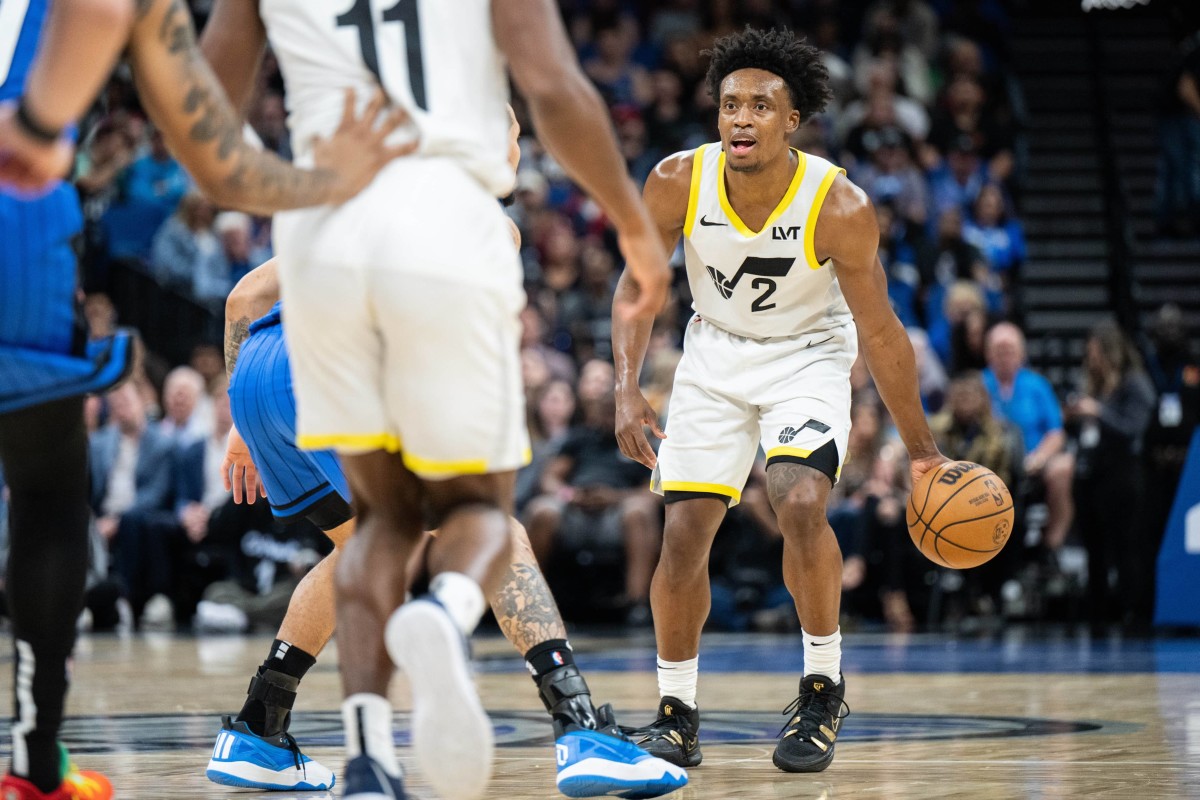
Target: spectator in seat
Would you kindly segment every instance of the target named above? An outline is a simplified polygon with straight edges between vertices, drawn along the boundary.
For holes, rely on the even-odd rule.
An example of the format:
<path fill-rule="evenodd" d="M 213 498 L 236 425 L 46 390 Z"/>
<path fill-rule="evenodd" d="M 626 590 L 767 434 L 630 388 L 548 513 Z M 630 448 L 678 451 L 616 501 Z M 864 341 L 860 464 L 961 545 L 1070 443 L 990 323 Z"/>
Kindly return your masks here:
<path fill-rule="evenodd" d="M 213 230 L 216 208 L 200 193 L 190 193 L 180 201 L 177 212 L 165 222 L 154 237 L 151 252 L 151 266 L 158 283 L 192 297 L 197 297 L 197 291 L 207 291 L 206 286 L 210 276 L 223 274 L 225 270 L 220 242 Z"/>
<path fill-rule="evenodd" d="M 543 496 L 531 502 L 528 511 L 529 538 L 539 562 L 548 566 L 556 552 L 572 553 L 583 547 L 622 548 L 625 556 L 625 591 L 630 623 L 648 624 L 650 583 L 661 547 L 663 514 L 661 498 L 647 491 L 644 468 L 621 454 L 613 433 L 615 425 L 615 397 L 610 387 L 604 394 L 586 399 L 580 391 L 584 420 L 569 431 L 557 456 L 548 465 L 542 481 Z"/>
<path fill-rule="evenodd" d="M 931 429 L 942 452 L 952 459 L 972 461 L 988 467 L 1009 486 L 1014 486 L 1018 467 L 1017 459 L 1021 446 L 1004 422 L 993 416 L 990 397 L 979 372 L 963 372 L 950 381 L 944 409 L 930 420 Z"/>
<path fill-rule="evenodd" d="M 159 424 L 160 431 L 176 446 L 183 447 L 207 437 L 212 428 L 212 405 L 206 395 L 206 384 L 200 373 L 190 367 L 182 366 L 174 369 L 168 374 L 164 383 L 163 394 L 164 417 Z"/>
<path fill-rule="evenodd" d="M 1158 101 L 1159 162 L 1155 198 L 1155 211 L 1158 234 L 1165 236 L 1189 235 L 1200 231 L 1200 30 L 1195 30 L 1180 42 L 1170 69 L 1163 79 Z"/>
<path fill-rule="evenodd" d="M 136 620 L 152 593 L 145 577 L 149 566 L 139 545 L 145 525 L 170 525 L 172 441 L 155 426 L 149 425 L 141 396 L 131 381 L 108 393 L 109 422 L 90 437 L 89 452 L 92 492 L 91 505 L 97 517 L 96 528 L 113 550 L 115 571 L 127 589 Z"/>
<path fill-rule="evenodd" d="M 119 179 L 120 200 L 110 206 L 109 213 L 119 216 L 121 231 L 118 238 L 130 242 L 130 247 L 144 247 L 134 253 L 138 255 L 146 254 L 157 230 L 176 210 L 181 201 L 191 188 L 191 181 L 185 170 L 171 155 L 160 132 L 152 130 L 148 152 L 135 160 L 126 168 Z M 122 247 L 120 255 L 128 255 Z"/>
<path fill-rule="evenodd" d="M 1026 257 L 1026 246 L 1022 227 L 1019 221 L 1009 215 L 1003 191 L 996 183 L 989 183 L 982 188 L 974 204 L 972 217 L 963 225 L 963 238 L 981 252 L 987 261 L 993 276 L 999 279 L 999 286 L 1004 290 L 1012 286 Z"/>
<path fill-rule="evenodd" d="M 1070 399 L 1066 407 L 1067 417 L 1079 425 L 1078 444 L 1074 465 L 1075 524 L 1088 554 L 1088 608 L 1092 623 L 1100 624 L 1133 619 L 1132 599 L 1134 588 L 1146 580 L 1147 571 L 1154 569 L 1154 555 L 1137 539 L 1139 510 L 1142 488 L 1141 450 L 1155 405 L 1155 392 L 1134 347 L 1116 323 L 1103 323 L 1094 328 L 1086 343 L 1083 393 Z"/>
<path fill-rule="evenodd" d="M 1049 553 L 1057 553 L 1065 542 L 1073 512 L 1070 459 L 1064 452 L 1066 440 L 1059 402 L 1048 380 L 1026 367 L 1025 339 L 1019 328 L 1010 322 L 1000 322 L 987 333 L 986 347 L 987 367 L 982 374 L 995 414 L 1018 428 L 1023 446 L 1022 470 L 1027 477 L 1043 483 L 1048 516 L 1042 539 L 1042 546 Z M 1020 487 L 1010 487 L 1016 494 Z"/>

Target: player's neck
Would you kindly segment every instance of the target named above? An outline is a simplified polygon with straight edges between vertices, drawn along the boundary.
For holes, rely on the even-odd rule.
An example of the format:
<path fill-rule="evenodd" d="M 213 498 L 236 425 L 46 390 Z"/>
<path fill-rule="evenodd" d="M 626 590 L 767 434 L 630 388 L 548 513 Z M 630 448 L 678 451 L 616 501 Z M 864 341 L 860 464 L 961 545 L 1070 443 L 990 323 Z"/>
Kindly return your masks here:
<path fill-rule="evenodd" d="M 727 195 L 735 210 L 742 208 L 750 209 L 765 206 L 773 209 L 785 195 L 799 165 L 792 151 L 789 147 L 780 156 L 765 164 L 762 168 L 751 172 L 735 171 L 726 164 L 724 175 Z"/>

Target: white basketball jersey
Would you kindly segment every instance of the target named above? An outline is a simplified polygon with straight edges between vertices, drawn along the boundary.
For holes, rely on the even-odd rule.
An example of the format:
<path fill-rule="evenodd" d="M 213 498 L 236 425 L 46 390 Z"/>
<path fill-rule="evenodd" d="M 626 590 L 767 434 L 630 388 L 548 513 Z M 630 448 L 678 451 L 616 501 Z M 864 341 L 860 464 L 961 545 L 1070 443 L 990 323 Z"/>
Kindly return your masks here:
<path fill-rule="evenodd" d="M 833 180 L 844 170 L 819 157 L 797 151 L 798 169 L 784 196 L 759 232 L 752 231 L 737 215 L 727 198 L 724 177 L 725 157 L 719 142 L 701 146 L 695 151 L 688 208 L 684 228 L 685 261 L 695 311 L 706 320 L 736 335 L 760 339 L 823 331 L 841 326 L 853 320 L 830 261 L 818 263 L 814 250 L 814 233 L 819 211 Z"/>
<path fill-rule="evenodd" d="M 260 0 L 260 12 L 286 84 L 289 121 L 297 160 L 304 164 L 309 154 L 311 137 L 332 134 L 342 114 L 344 89 L 356 89 L 361 104 L 380 84 L 391 100 L 409 113 L 420 137 L 420 154 L 454 158 L 495 197 L 510 193 L 516 178 L 507 161 L 508 143 L 508 83 L 505 61 L 492 36 L 490 0 Z"/>

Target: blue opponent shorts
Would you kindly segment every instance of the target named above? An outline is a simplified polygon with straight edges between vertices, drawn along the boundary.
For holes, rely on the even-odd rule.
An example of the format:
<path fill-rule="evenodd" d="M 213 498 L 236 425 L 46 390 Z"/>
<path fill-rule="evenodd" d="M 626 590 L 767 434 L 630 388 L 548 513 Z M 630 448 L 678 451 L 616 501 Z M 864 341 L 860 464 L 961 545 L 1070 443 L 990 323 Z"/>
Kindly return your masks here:
<path fill-rule="evenodd" d="M 271 313 L 251 325 L 249 337 L 242 344 L 229 389 L 232 415 L 237 429 L 246 442 L 265 488 L 274 516 L 285 523 L 306 516 L 327 531 L 348 520 L 350 493 L 345 475 L 334 451 L 302 451 L 296 445 L 296 407 L 288 354 L 277 306 Z M 324 513 L 319 520 L 315 512 L 332 506 L 343 508 L 340 521 Z"/>

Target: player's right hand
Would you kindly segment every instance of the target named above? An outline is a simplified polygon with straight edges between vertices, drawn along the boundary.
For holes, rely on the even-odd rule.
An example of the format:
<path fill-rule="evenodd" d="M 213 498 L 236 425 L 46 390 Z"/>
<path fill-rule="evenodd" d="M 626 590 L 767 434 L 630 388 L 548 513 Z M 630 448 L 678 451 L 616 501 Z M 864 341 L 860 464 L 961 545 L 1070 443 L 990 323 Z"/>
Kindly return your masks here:
<path fill-rule="evenodd" d="M 226 454 L 221 466 L 221 471 L 226 491 L 232 491 L 234 502 L 239 504 L 243 503 L 243 498 L 248 505 L 255 503 L 258 496 L 267 497 L 266 493 L 245 441 L 235 427 L 230 429 L 228 437 Z"/>
<path fill-rule="evenodd" d="M 351 89 L 345 92 L 343 114 L 338 128 L 329 139 L 316 139 L 313 144 L 314 168 L 331 171 L 337 178 L 332 204 L 339 204 L 350 199 L 366 188 L 382 168 L 393 159 L 412 153 L 419 147 L 419 141 L 414 140 L 398 145 L 388 145 L 387 141 L 393 133 L 408 122 L 409 118 L 406 112 L 396 106 L 383 114 L 388 101 L 382 90 L 377 90 L 360 116 L 355 113 L 356 95 Z"/>
<path fill-rule="evenodd" d="M 638 290 L 637 299 L 631 302 L 617 301 L 615 311 L 627 320 L 652 319 L 662 310 L 666 303 L 672 276 L 669 259 L 661 238 L 652 225 L 646 225 L 642 230 L 634 232 L 618 231 L 618 245 L 626 263 L 626 271 Z"/>
<path fill-rule="evenodd" d="M 616 399 L 616 436 L 621 452 L 626 456 L 651 469 L 656 466 L 656 455 L 649 442 L 645 429 L 648 425 L 658 439 L 665 439 L 666 435 L 659 426 L 657 414 L 639 389 L 635 389 L 628 392 L 618 392 Z"/>

